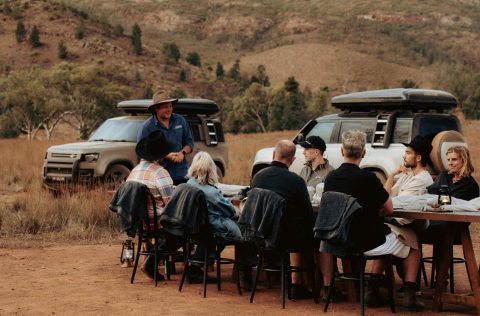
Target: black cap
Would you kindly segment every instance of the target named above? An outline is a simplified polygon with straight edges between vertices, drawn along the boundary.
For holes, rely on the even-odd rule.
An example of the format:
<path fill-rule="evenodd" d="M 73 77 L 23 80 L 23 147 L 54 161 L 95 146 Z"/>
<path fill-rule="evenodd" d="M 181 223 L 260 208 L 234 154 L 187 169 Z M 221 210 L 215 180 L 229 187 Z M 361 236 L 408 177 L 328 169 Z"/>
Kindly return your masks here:
<path fill-rule="evenodd" d="M 420 154 L 425 162 L 429 162 L 430 160 L 430 153 L 432 149 L 432 146 L 428 140 L 421 136 L 417 136 L 409 143 L 401 143 L 408 147 L 410 147 L 414 149 L 416 153 Z"/>
<path fill-rule="evenodd" d="M 326 145 L 324 141 L 321 137 L 317 136 L 310 136 L 304 141 L 299 143 L 299 145 L 305 148 L 315 148 L 320 150 L 322 154 L 324 153 L 326 149 Z"/>

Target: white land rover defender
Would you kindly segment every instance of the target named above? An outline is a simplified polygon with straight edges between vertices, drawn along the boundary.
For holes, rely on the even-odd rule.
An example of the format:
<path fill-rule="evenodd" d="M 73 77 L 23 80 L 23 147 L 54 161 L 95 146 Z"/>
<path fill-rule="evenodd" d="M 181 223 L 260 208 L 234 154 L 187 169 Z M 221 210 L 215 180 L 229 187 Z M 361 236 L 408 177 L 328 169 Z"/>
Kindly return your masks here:
<path fill-rule="evenodd" d="M 462 144 L 466 146 L 457 117 L 448 112 L 457 106 L 457 101 L 453 95 L 443 91 L 424 89 L 386 89 L 353 93 L 332 97 L 332 106 L 341 110 L 338 114 L 322 116 L 308 122 L 293 139 L 296 144 L 312 135 L 320 136 L 327 144 L 325 155 L 333 167 L 338 168 L 343 161 L 341 154 L 341 134 L 347 130 L 355 129 L 364 131 L 367 135 L 366 154 L 359 167 L 375 172 L 382 181 L 399 165 L 403 163 L 403 157 L 405 146 L 401 143 L 409 143 L 415 136 L 420 135 L 431 141 L 433 148 L 430 157 L 433 164 L 428 166 L 429 171 L 434 175 L 447 168 L 446 151 L 452 145 Z M 251 171 L 252 176 L 271 162 L 273 148 L 260 149 L 256 154 Z M 304 164 L 303 149 L 297 144 L 296 159 L 289 169 L 298 173 Z"/>
<path fill-rule="evenodd" d="M 139 161 L 135 151 L 137 133 L 145 120 L 151 116 L 147 109 L 152 103 L 151 99 L 120 101 L 116 107 L 129 115 L 109 119 L 93 132 L 88 141 L 54 146 L 47 149 L 43 166 L 43 182 L 46 187 L 55 190 L 74 184 L 91 184 L 99 182 L 106 183 L 109 188 L 115 188 L 128 177 L 131 170 Z M 174 108 L 174 112 L 184 116 L 191 128 L 194 144 L 193 154 L 187 156 L 190 162 L 196 152 L 201 150 L 209 152 L 214 160 L 220 176 L 224 176 L 227 168 L 228 160 L 228 152 L 221 123 L 214 115 L 219 112 L 219 107 L 215 102 L 205 99 L 179 99 Z"/>

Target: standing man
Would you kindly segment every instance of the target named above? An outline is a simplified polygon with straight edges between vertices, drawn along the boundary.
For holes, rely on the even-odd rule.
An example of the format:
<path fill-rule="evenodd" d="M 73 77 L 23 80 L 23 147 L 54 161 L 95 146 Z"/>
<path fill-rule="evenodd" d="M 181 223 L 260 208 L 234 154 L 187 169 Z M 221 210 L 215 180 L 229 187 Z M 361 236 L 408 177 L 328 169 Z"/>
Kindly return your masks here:
<path fill-rule="evenodd" d="M 159 130 L 163 132 L 167 141 L 174 144 L 172 152 L 167 155 L 161 164 L 170 174 L 175 185 L 186 182 L 186 178 L 188 167 L 186 159 L 186 155 L 192 152 L 193 148 L 193 139 L 191 133 L 190 127 L 186 120 L 180 115 L 173 113 L 173 107 L 179 99 L 168 98 L 166 91 L 159 91 L 154 94 L 153 99 L 153 103 L 148 109 L 153 116 L 145 121 L 137 136 L 137 142 L 149 135 L 152 131 Z"/>
<path fill-rule="evenodd" d="M 304 152 L 303 152 L 306 162 L 300 173 L 300 177 L 304 179 L 307 185 L 315 188 L 320 183 L 324 182 L 326 177 L 334 168 L 330 165 L 328 161 L 323 155 L 326 149 L 326 145 L 324 141 L 321 137 L 317 136 L 310 136 L 304 141 L 298 144 L 304 148 Z"/>
<path fill-rule="evenodd" d="M 288 170 L 289 166 L 294 162 L 296 147 L 294 143 L 288 140 L 280 140 L 276 145 L 273 154 L 273 160 L 270 166 L 257 173 L 252 180 L 251 188 L 260 188 L 270 190 L 278 194 L 286 200 L 286 208 L 281 221 L 281 237 L 280 242 L 283 247 L 308 251 L 313 251 L 313 228 L 314 224 L 313 215 L 313 211 L 306 185 L 304 180 L 294 173 Z M 292 273 L 292 299 L 303 299 L 312 297 L 312 293 L 307 289 L 305 285 L 300 284 L 301 280 L 299 273 Z M 300 266 L 302 261 L 299 253 L 292 253 L 290 257 L 292 266 Z"/>

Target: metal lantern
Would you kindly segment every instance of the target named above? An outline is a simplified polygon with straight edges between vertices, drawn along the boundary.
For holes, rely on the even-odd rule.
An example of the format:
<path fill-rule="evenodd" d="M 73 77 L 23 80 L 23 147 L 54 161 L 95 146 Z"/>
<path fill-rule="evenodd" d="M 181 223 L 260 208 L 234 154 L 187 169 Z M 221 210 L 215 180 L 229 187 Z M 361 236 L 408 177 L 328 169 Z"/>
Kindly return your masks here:
<path fill-rule="evenodd" d="M 133 240 L 129 239 L 128 239 L 124 241 L 122 245 L 122 249 L 120 257 L 120 262 L 123 263 L 126 261 L 132 261 L 133 259 L 135 246 Z"/>

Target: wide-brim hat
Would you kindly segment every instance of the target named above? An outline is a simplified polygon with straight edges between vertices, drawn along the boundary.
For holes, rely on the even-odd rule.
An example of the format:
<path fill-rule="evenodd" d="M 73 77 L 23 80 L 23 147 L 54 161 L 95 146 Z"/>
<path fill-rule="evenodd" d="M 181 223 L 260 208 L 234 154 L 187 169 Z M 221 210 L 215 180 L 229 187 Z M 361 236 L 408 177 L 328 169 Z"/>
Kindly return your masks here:
<path fill-rule="evenodd" d="M 420 154 L 424 159 L 424 161 L 429 162 L 430 160 L 430 153 L 432 149 L 432 146 L 430 142 L 425 138 L 421 136 L 417 136 L 409 143 L 401 143 L 404 145 L 408 147 L 410 147 L 414 149 L 416 153 Z"/>
<path fill-rule="evenodd" d="M 179 100 L 176 98 L 170 98 L 167 93 L 166 91 L 162 90 L 158 91 L 153 95 L 153 104 L 148 107 L 148 111 L 152 113 L 152 114 L 155 113 L 155 106 L 161 104 L 166 103 L 170 103 L 170 101 L 173 105 Z"/>
<path fill-rule="evenodd" d="M 314 148 L 318 149 L 323 153 L 324 153 L 326 149 L 326 145 L 324 141 L 321 137 L 317 136 L 310 136 L 304 141 L 299 143 L 299 145 L 305 148 Z"/>
<path fill-rule="evenodd" d="M 136 153 L 139 157 L 149 161 L 156 161 L 162 159 L 170 153 L 171 153 L 175 145 L 167 141 L 163 133 L 163 132 L 157 130 L 152 132 L 146 137 L 140 140 L 136 146 Z"/>

